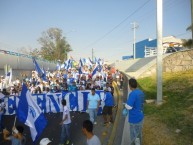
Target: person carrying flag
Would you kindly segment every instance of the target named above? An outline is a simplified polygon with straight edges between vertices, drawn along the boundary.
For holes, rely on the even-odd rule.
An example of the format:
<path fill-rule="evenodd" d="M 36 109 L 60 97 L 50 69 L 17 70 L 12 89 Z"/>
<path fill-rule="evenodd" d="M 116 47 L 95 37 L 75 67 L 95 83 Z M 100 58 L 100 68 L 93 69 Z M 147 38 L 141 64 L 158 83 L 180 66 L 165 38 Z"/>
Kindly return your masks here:
<path fill-rule="evenodd" d="M 38 105 L 32 98 L 31 94 L 27 88 L 28 87 L 24 84 L 23 83 L 21 95 L 18 104 L 17 111 L 16 115 L 20 122 L 24 123 L 25 125 L 29 126 L 31 134 L 31 138 L 32 138 L 34 145 L 38 139 L 43 131 L 47 124 L 47 121 L 43 113 Z M 16 135 L 17 133 L 19 138 L 23 132 L 22 129 L 19 128 L 17 132 L 16 130 Z M 11 144 L 14 145 L 16 144 Z M 17 130 L 17 127 L 16 128 Z M 18 134 L 19 133 L 21 134 Z"/>

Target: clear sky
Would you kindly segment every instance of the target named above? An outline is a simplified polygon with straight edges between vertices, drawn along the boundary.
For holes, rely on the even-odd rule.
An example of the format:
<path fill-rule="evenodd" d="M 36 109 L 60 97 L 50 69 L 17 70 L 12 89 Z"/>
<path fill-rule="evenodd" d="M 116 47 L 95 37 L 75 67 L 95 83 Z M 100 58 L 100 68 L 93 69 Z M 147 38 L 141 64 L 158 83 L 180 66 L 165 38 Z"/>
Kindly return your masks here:
<path fill-rule="evenodd" d="M 136 42 L 148 38 L 156 38 L 156 0 L 80 0 L 0 0 L 0 49 L 4 49 L 18 51 L 21 47 L 32 48 L 41 48 L 37 41 L 43 31 L 45 31 L 51 27 L 57 27 L 63 30 L 63 34 L 67 39 L 73 50 L 74 51 L 69 54 L 76 59 L 87 57 L 91 57 L 92 48 L 94 48 L 94 55 L 97 57 L 104 58 L 107 60 L 120 60 L 122 55 L 131 55 L 132 53 L 133 32 L 131 23 L 135 21 L 139 24 L 139 28 L 136 31 Z M 191 23 L 191 11 L 190 0 L 163 0 L 163 36 L 173 35 L 180 38 L 191 38 L 191 33 L 186 31 L 186 29 Z M 135 10 L 137 12 L 132 15 Z"/>

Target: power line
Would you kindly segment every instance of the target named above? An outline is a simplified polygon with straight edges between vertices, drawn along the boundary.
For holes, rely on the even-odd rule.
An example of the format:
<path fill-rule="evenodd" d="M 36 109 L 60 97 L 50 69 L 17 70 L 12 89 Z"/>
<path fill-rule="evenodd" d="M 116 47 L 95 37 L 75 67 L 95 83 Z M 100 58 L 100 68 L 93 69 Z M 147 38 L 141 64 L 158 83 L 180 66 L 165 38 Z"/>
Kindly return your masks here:
<path fill-rule="evenodd" d="M 165 1 L 165 3 L 163 3 L 165 7 L 164 8 L 165 10 L 169 10 L 171 6 L 177 5 L 181 3 L 183 1 L 178 0 L 175 4 L 174 2 L 177 0 L 167 0 L 169 1 Z M 153 12 L 158 8 L 153 8 L 151 9 L 147 12 L 144 14 L 143 12 L 143 15 L 139 16 L 138 19 L 140 22 L 140 23 L 145 20 L 149 20 L 146 18 L 147 19 L 143 19 L 148 16 L 148 18 L 152 18 L 149 16 L 151 12 L 152 15 L 152 11 Z M 124 41 L 124 45 L 125 43 L 130 43 L 134 41 L 132 40 L 131 40 L 128 42 L 129 41 L 125 42 Z M 96 41 L 101 41 L 100 40 L 99 39 L 97 40 L 94 42 L 91 44 L 89 45 L 93 45 L 95 42 L 97 43 Z M 129 16 L 127 18 L 122 21 L 123 22 L 118 25 L 120 25 L 123 23 L 124 20 L 124 23 Z M 120 45 L 121 44 L 123 44 L 123 43 L 119 43 L 119 44 L 116 45 L 116 47 Z M 176 36 L 186 35 L 184 33 L 182 34 Z M 146 4 L 150 1 L 148 1 L 144 4 Z M 95 50 L 95 52 L 98 52 L 98 50 Z M 126 52 L 122 52 L 120 53 L 124 53 Z M 141 5 L 140 9 L 142 7 Z M 104 37 L 106 37 L 105 34 Z M 100 39 L 102 40 L 104 38 Z M 121 48 L 117 49 L 120 50 L 120 49 Z M 109 32 L 111 33 L 110 30 Z M 108 35 L 107 32 L 106 34 Z M 126 26 L 128 26 L 127 24 Z M 124 28 L 125 30 L 125 27 Z M 113 32 L 113 29 L 112 30 Z M 117 53 L 116 54 L 117 56 Z"/>
<path fill-rule="evenodd" d="M 147 18 L 152 18 L 150 17 L 149 16 L 150 15 L 154 14 L 152 13 L 156 11 L 156 8 L 153 8 L 151 9 L 147 12 L 145 14 L 143 13 L 144 14 L 138 17 L 137 18 L 140 23 L 145 20 L 149 20 L 146 18 L 147 16 L 149 17 Z M 168 6 L 174 5 L 173 2 L 177 0 L 175 0 L 171 1 L 173 0 L 167 0 L 169 1 L 165 1 L 164 5 L 166 6 L 163 8 L 168 9 Z M 128 25 L 130 22 L 127 24 L 126 24 L 124 28 L 121 29 L 125 29 Z M 91 42 L 90 46 L 92 44 Z M 97 51 L 96 49 L 95 51 Z M 94 42 L 93 43 L 94 45 Z"/>
<path fill-rule="evenodd" d="M 91 46 L 97 43 L 103 39 L 107 36 L 117 28 L 123 23 L 136 13 L 143 8 L 146 4 L 150 2 L 152 0 L 149 0 L 147 1 L 142 5 L 138 8 L 132 13 L 123 20 L 117 25 L 111 29 L 111 30 L 106 33 L 101 37 L 95 41 L 86 46 L 86 48 Z"/>

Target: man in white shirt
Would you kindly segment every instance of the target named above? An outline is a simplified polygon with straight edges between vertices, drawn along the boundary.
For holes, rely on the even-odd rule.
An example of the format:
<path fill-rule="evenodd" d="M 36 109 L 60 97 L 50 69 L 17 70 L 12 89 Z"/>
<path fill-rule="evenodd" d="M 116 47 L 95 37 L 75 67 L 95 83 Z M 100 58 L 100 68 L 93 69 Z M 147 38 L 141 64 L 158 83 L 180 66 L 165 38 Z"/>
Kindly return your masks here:
<path fill-rule="evenodd" d="M 1 76 L 0 81 L 0 87 L 1 93 L 5 87 L 5 85 L 4 81 L 3 76 Z"/>
<path fill-rule="evenodd" d="M 83 122 L 82 131 L 85 136 L 86 136 L 87 140 L 87 145 L 101 145 L 101 143 L 99 139 L 96 135 L 93 134 L 93 125 L 91 121 L 90 120 L 86 120 Z"/>
<path fill-rule="evenodd" d="M 66 144 L 69 144 L 70 142 L 70 129 L 71 119 L 69 109 L 66 104 L 66 100 L 64 98 L 61 102 L 63 106 L 63 117 L 61 123 L 60 121 L 60 125 L 62 125 L 62 130 L 60 140 L 60 145 L 63 145 L 65 141 Z"/>

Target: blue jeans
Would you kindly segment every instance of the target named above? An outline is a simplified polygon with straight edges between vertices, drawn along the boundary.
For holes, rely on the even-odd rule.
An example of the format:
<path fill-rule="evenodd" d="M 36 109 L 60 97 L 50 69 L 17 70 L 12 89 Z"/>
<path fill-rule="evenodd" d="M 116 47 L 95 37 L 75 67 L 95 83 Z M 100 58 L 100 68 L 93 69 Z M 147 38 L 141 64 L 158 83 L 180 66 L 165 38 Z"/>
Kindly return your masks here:
<path fill-rule="evenodd" d="M 135 124 L 131 123 L 130 124 L 130 145 L 133 144 L 134 144 L 136 138 L 139 138 L 140 140 L 140 145 L 142 145 L 142 132 L 143 120 L 140 122 Z"/>
<path fill-rule="evenodd" d="M 60 140 L 60 144 L 63 144 L 66 140 L 70 140 L 70 123 L 68 124 L 63 124 L 62 127 L 61 135 Z"/>
<path fill-rule="evenodd" d="M 90 120 L 93 124 L 96 120 L 97 114 L 97 109 L 88 109 L 90 118 Z"/>
<path fill-rule="evenodd" d="M 0 131 L 2 131 L 3 127 L 3 117 L 4 113 L 2 112 L 0 112 Z"/>

